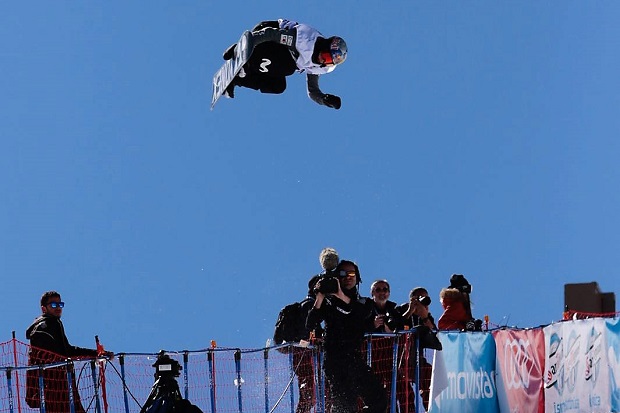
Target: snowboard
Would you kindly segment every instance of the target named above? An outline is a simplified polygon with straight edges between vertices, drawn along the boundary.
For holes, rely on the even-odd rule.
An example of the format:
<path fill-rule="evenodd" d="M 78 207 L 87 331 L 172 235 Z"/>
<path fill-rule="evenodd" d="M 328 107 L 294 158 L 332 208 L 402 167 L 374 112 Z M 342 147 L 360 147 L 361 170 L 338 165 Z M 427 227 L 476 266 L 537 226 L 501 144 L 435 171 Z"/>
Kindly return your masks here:
<path fill-rule="evenodd" d="M 249 59 L 253 49 L 252 36 L 250 31 L 245 31 L 238 42 L 234 52 L 234 56 L 230 60 L 226 60 L 224 64 L 215 74 L 213 78 L 213 91 L 211 105 L 211 109 L 212 111 L 216 103 L 241 69 L 242 67 Z"/>

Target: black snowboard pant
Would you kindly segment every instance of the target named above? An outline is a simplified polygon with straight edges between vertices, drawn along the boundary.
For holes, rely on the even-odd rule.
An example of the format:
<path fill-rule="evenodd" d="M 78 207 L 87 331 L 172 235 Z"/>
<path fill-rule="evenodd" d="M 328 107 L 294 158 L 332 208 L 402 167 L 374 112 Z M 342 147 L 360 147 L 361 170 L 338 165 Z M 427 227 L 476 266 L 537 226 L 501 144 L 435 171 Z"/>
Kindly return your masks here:
<path fill-rule="evenodd" d="M 339 357 L 335 354 L 330 357 L 326 355 L 325 366 L 325 373 L 329 386 L 332 408 L 332 413 L 354 413 L 358 411 L 358 398 L 362 399 L 364 405 L 363 412 L 368 413 L 385 413 L 389 402 L 385 390 L 377 377 L 361 357 Z"/>
<path fill-rule="evenodd" d="M 272 42 L 265 42 L 255 47 L 249 60 L 243 67 L 245 74 L 244 78 L 237 76 L 234 80 L 234 85 L 250 88 L 255 90 L 259 90 L 263 93 L 279 94 L 284 92 L 286 88 L 286 77 L 294 73 L 297 69 L 295 61 L 286 46 Z"/>

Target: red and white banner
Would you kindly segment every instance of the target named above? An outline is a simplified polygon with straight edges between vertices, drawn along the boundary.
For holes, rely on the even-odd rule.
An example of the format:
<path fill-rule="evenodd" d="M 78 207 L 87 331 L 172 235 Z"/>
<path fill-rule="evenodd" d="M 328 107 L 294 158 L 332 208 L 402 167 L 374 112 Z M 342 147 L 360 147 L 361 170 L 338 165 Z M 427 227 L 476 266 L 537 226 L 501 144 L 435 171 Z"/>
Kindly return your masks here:
<path fill-rule="evenodd" d="M 516 413 L 544 413 L 545 409 L 543 386 L 544 350 L 544 336 L 542 328 L 523 330 L 500 330 L 493 332 L 496 348 L 497 393 L 500 411 Z"/>

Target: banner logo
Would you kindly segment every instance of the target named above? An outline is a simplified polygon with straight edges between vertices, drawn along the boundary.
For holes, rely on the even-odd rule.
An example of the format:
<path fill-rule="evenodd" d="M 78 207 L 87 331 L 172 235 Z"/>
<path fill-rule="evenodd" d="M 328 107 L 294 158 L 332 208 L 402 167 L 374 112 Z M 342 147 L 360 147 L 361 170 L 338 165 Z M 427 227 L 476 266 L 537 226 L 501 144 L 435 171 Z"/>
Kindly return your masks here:
<path fill-rule="evenodd" d="M 508 389 L 528 389 L 532 371 L 535 365 L 534 361 L 534 357 L 531 353 L 530 341 L 523 339 L 513 339 L 505 341 L 504 348 L 504 367 L 503 371 L 505 384 Z"/>

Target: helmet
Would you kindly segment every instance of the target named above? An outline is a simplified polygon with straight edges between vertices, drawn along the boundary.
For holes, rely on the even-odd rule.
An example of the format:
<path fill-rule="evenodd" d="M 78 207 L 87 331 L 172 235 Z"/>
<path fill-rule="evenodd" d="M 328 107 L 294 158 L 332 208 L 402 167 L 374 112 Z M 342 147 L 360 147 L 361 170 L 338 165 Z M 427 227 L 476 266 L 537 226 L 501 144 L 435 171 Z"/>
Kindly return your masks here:
<path fill-rule="evenodd" d="M 322 59 L 325 65 L 337 65 L 345 61 L 347 54 L 347 46 L 345 40 L 339 37 L 335 36 L 329 39 L 329 50 L 324 51 L 320 53 Z"/>

